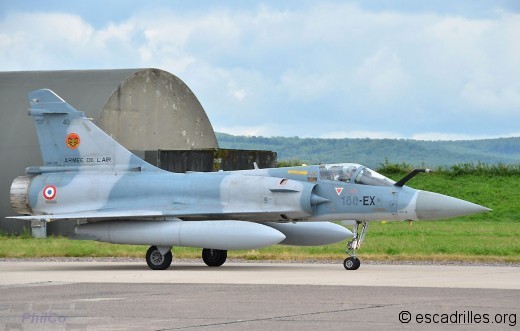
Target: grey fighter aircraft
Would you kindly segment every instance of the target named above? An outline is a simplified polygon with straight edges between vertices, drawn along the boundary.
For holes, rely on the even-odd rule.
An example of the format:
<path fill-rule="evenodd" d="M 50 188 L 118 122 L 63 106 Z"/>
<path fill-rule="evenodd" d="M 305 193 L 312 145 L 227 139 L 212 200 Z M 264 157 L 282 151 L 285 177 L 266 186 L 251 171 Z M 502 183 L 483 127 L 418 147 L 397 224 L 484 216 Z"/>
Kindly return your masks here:
<path fill-rule="evenodd" d="M 14 179 L 11 188 L 11 203 L 15 211 L 24 216 L 12 216 L 17 219 L 46 221 L 63 220 L 77 221 L 75 232 L 80 238 L 122 244 L 149 245 L 146 260 L 151 269 L 167 269 L 172 261 L 171 247 L 175 246 L 202 247 L 202 259 L 209 266 L 221 266 L 226 260 L 228 250 L 253 249 L 276 244 L 291 245 L 325 245 L 349 239 L 344 267 L 349 270 L 359 269 L 360 263 L 355 251 L 360 247 L 370 221 L 381 220 L 433 220 L 483 212 L 490 209 L 469 202 L 444 195 L 410 188 L 404 184 L 421 170 L 417 170 L 396 182 L 364 166 L 353 163 L 248 170 L 205 173 L 190 172 L 182 174 L 168 172 L 150 165 L 127 150 L 51 90 L 41 89 L 29 93 L 29 115 L 34 118 L 44 166 L 26 168 L 26 175 Z M 353 231 L 331 221 L 352 220 Z"/>

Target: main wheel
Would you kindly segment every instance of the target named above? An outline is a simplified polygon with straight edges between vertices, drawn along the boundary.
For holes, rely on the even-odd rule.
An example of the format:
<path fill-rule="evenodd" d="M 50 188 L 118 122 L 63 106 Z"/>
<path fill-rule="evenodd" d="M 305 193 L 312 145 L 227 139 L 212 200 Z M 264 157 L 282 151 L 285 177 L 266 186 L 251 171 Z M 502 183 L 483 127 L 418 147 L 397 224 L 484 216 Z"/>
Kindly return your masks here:
<path fill-rule="evenodd" d="M 357 270 L 360 266 L 360 260 L 356 257 L 349 257 L 344 260 L 343 264 L 346 270 Z"/>
<path fill-rule="evenodd" d="M 204 248 L 202 251 L 202 258 L 205 264 L 211 267 L 218 267 L 222 265 L 226 262 L 227 256 L 227 251 L 225 250 L 211 249 Z"/>
<path fill-rule="evenodd" d="M 164 270 L 168 268 L 171 264 L 172 260 L 172 254 L 170 250 L 164 255 L 158 250 L 156 246 L 151 246 L 148 250 L 146 254 L 146 261 L 149 267 L 154 270 Z"/>

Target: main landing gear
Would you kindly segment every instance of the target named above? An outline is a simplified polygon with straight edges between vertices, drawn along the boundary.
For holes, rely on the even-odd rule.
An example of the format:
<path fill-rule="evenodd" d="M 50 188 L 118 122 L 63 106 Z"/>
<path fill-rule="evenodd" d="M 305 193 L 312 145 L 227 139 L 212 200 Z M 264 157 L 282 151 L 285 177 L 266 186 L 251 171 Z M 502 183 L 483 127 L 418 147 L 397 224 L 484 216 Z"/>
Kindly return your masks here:
<path fill-rule="evenodd" d="M 148 250 L 146 254 L 146 261 L 151 270 L 165 270 L 171 265 L 172 261 L 172 256 L 171 247 L 163 247 L 151 246 Z M 202 258 L 204 262 L 207 266 L 214 267 L 218 267 L 222 265 L 226 262 L 227 258 L 227 250 L 210 249 L 204 248 L 202 251 Z"/>
<path fill-rule="evenodd" d="M 146 254 L 146 261 L 149 267 L 154 270 L 165 270 L 170 266 L 172 262 L 172 258 L 171 247 L 163 247 L 151 246 L 148 250 Z"/>
<path fill-rule="evenodd" d="M 210 249 L 204 248 L 202 251 L 202 258 L 205 264 L 211 267 L 218 267 L 222 265 L 226 262 L 227 256 L 227 250 Z"/>
<path fill-rule="evenodd" d="M 364 237 L 368 228 L 368 223 L 365 221 L 356 221 L 356 224 L 354 225 L 353 232 L 354 235 L 352 240 L 347 244 L 347 248 L 346 252 L 349 257 L 344 260 L 343 264 L 346 270 L 357 270 L 360 266 L 360 261 L 356 255 L 356 250 L 361 247 Z M 362 225 L 361 231 L 359 231 L 359 226 Z"/>

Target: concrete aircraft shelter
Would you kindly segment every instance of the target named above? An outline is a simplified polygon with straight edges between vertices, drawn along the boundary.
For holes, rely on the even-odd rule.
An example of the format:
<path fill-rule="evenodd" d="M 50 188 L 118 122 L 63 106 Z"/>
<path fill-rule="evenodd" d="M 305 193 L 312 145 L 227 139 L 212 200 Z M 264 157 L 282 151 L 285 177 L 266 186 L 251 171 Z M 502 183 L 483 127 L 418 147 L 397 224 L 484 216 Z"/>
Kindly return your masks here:
<path fill-rule="evenodd" d="M 122 69 L 117 70 L 52 71 L 0 72 L 0 171 L 0 230 L 7 232 L 20 232 L 27 223 L 23 221 L 8 220 L 4 217 L 15 215 L 9 203 L 10 184 L 16 176 L 24 175 L 25 167 L 38 165 L 42 163 L 33 120 L 27 114 L 28 105 L 27 92 L 48 87 L 77 109 L 83 112 L 105 131 L 128 149 L 143 157 L 145 151 L 156 150 L 216 149 L 218 145 L 213 129 L 203 108 L 191 90 L 179 78 L 168 72 L 156 69 Z"/>

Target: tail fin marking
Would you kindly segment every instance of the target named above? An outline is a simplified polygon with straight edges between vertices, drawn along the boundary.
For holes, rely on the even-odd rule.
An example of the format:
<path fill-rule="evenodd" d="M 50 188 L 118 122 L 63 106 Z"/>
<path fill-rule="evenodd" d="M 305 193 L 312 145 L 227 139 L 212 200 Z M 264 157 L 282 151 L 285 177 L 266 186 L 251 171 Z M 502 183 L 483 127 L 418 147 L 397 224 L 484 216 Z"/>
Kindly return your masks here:
<path fill-rule="evenodd" d="M 85 117 L 83 112 L 77 110 L 49 89 L 40 89 L 29 93 L 28 97 L 30 106 L 28 114 L 34 118 L 44 166 L 49 167 L 62 167 L 105 166 L 122 166 L 126 168 L 157 169 L 136 156 L 129 151 Z"/>

